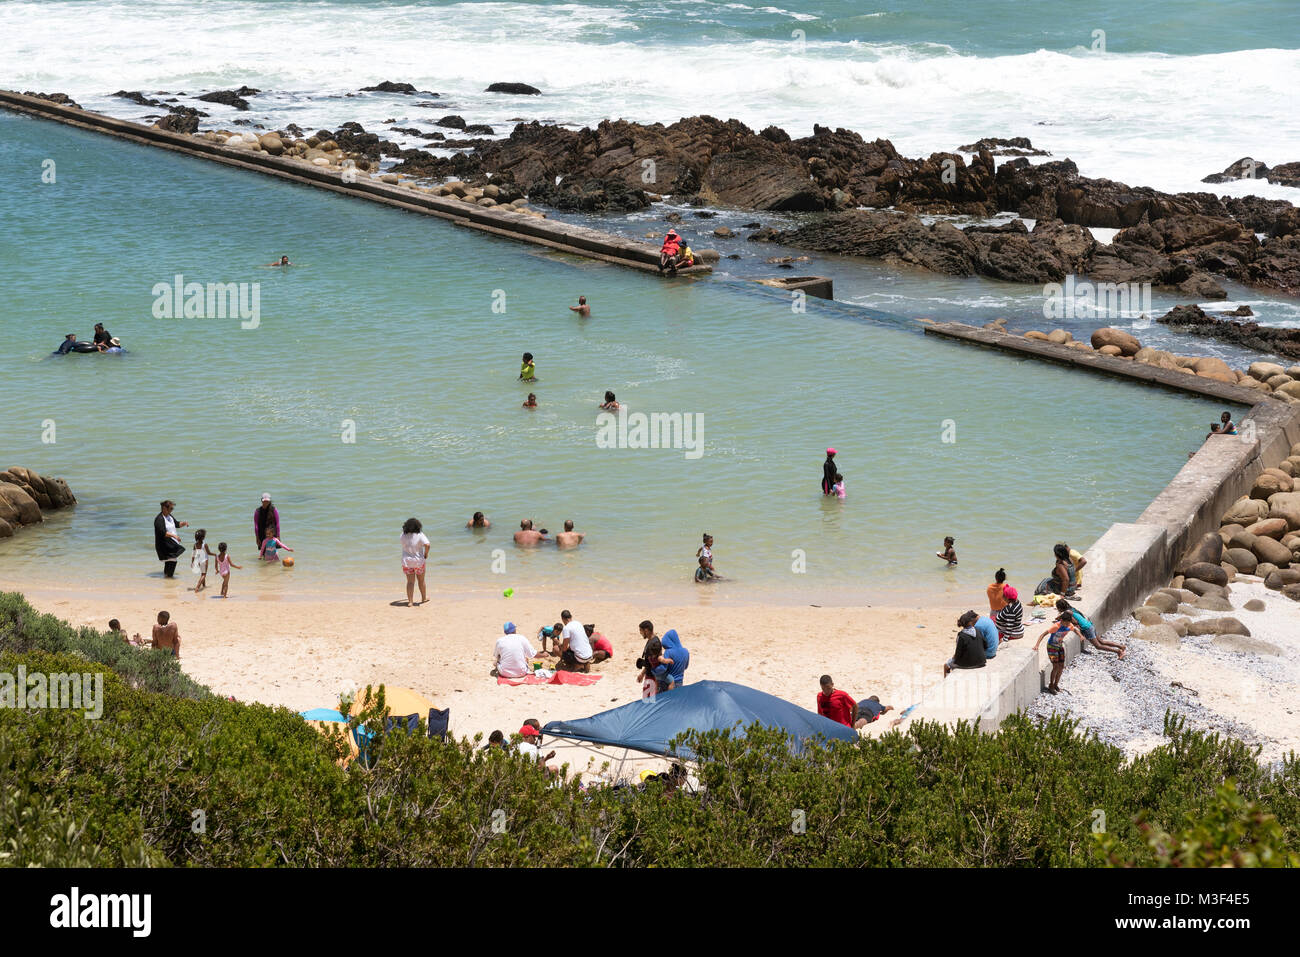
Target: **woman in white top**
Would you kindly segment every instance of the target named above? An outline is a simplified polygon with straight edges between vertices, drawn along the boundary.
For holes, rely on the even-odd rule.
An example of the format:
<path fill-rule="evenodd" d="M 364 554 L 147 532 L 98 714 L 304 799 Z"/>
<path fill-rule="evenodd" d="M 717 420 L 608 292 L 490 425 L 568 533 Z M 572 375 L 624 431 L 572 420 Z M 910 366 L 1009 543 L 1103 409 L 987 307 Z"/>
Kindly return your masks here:
<path fill-rule="evenodd" d="M 422 523 L 413 517 L 404 522 L 401 536 L 402 554 L 402 567 L 406 580 L 407 607 L 414 606 L 414 588 L 418 581 L 421 604 L 427 601 L 427 594 L 425 580 L 426 561 L 430 548 L 430 540 L 422 533 Z"/>

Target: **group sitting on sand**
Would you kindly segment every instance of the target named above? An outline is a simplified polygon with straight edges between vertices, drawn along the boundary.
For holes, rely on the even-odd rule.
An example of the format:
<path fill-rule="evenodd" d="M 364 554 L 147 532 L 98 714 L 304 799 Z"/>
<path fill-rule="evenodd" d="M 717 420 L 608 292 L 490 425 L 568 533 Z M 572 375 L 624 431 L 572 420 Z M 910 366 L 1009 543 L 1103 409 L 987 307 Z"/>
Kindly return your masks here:
<path fill-rule="evenodd" d="M 567 609 L 561 612 L 561 621 L 551 626 L 543 626 L 538 633 L 542 649 L 535 649 L 527 637 L 519 633 L 513 622 L 506 622 L 494 648 L 494 664 L 492 672 L 495 676 L 507 678 L 523 678 L 546 665 L 545 659 L 559 659 L 555 664 L 557 669 L 585 673 L 590 671 L 590 666 L 611 659 L 613 655 L 612 644 L 591 625 L 585 625 L 573 618 Z"/>

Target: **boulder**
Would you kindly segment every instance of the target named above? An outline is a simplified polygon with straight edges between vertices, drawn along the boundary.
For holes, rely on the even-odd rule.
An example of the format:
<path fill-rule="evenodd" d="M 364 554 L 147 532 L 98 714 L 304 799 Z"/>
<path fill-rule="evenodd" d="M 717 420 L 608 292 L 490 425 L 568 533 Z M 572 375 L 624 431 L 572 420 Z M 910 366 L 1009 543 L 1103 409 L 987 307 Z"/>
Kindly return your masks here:
<path fill-rule="evenodd" d="M 1255 480 L 1251 490 L 1251 500 L 1267 500 L 1270 496 L 1280 493 L 1293 491 L 1294 486 L 1290 477 L 1269 470 L 1260 474 Z"/>
<path fill-rule="evenodd" d="M 1266 588 L 1273 590 L 1280 590 L 1286 586 L 1300 583 L 1300 569 L 1284 568 L 1280 568 L 1269 573 L 1264 582 Z"/>
<path fill-rule="evenodd" d="M 1247 527 L 1246 532 L 1257 537 L 1266 537 L 1280 540 L 1283 535 L 1288 531 L 1288 522 L 1282 518 L 1266 518 Z"/>
<path fill-rule="evenodd" d="M 1199 357 L 1192 363 L 1191 368 L 1197 375 L 1230 384 L 1235 384 L 1238 378 L 1225 361 L 1216 357 Z"/>
<path fill-rule="evenodd" d="M 1157 608 L 1162 613 L 1172 613 L 1177 607 L 1179 603 L 1178 599 L 1168 594 L 1160 592 L 1156 592 L 1149 596 L 1146 602 L 1146 606 Z"/>
<path fill-rule="evenodd" d="M 1181 640 L 1177 630 L 1169 624 L 1156 624 L 1142 627 L 1136 630 L 1133 637 L 1143 641 L 1176 647 L 1180 644 Z"/>
<path fill-rule="evenodd" d="M 1093 348 L 1103 351 L 1104 347 L 1115 347 L 1118 352 L 1109 354 L 1121 354 L 1129 356 L 1135 355 L 1141 348 L 1141 344 L 1138 339 L 1129 333 L 1112 327 L 1104 327 L 1093 332 L 1090 339 Z"/>
<path fill-rule="evenodd" d="M 1164 621 L 1161 609 L 1153 606 L 1145 605 L 1139 607 L 1132 612 L 1132 617 L 1142 625 L 1153 625 L 1162 623 Z"/>
<path fill-rule="evenodd" d="M 1221 525 L 1230 524 L 1239 524 L 1247 527 L 1264 518 L 1268 515 L 1269 507 L 1269 501 L 1247 497 L 1243 497 L 1229 507 L 1222 518 Z"/>
<path fill-rule="evenodd" d="M 1240 526 L 1231 526 L 1239 529 L 1230 538 L 1227 544 L 1229 548 L 1252 550 L 1257 537 Z"/>
<path fill-rule="evenodd" d="M 9 507 L 0 506 L 0 517 L 12 524 L 30 525 L 40 523 L 43 519 L 40 507 L 36 500 L 19 486 L 7 483 L 0 483 L 0 500 L 6 501 Z"/>
<path fill-rule="evenodd" d="M 1225 559 L 1235 567 L 1240 573 L 1250 574 L 1254 573 L 1258 564 L 1258 560 L 1252 552 L 1245 548 L 1230 548 L 1225 553 Z"/>
<path fill-rule="evenodd" d="M 1275 363 L 1264 361 L 1258 361 L 1251 364 L 1247 370 L 1247 374 L 1260 381 L 1265 381 L 1273 376 L 1286 374 L 1283 366 Z"/>
<path fill-rule="evenodd" d="M 1212 642 L 1212 646 L 1226 651 L 1263 656 L 1278 656 L 1282 655 L 1282 649 L 1275 644 L 1245 635 L 1235 634 L 1222 634 L 1215 637 Z"/>
<path fill-rule="evenodd" d="M 1292 562 L 1292 555 L 1290 550 L 1274 539 L 1265 537 L 1258 537 L 1252 550 L 1260 562 L 1265 562 L 1275 565 L 1280 569 L 1284 569 Z"/>
<path fill-rule="evenodd" d="M 1062 329 L 1056 329 L 1048 334 L 1047 338 L 1049 342 L 1061 345 L 1067 344 L 1073 340 L 1072 334 Z"/>
<path fill-rule="evenodd" d="M 1227 598 L 1213 595 L 1206 595 L 1197 599 L 1193 606 L 1194 608 L 1205 611 L 1229 611 L 1233 610 L 1233 606 Z"/>
<path fill-rule="evenodd" d="M 1279 374 L 1269 378 L 1264 382 L 1270 389 L 1275 390 L 1286 384 L 1294 381 L 1289 375 L 1283 374 Z"/>
<path fill-rule="evenodd" d="M 1109 345 L 1105 345 L 1097 349 L 1098 353 L 1106 356 L 1117 357 L 1122 355 L 1122 351 L 1119 346 Z"/>
<path fill-rule="evenodd" d="M 1170 623 L 1180 637 L 1188 635 L 1192 619 L 1185 617 L 1176 619 Z"/>
<path fill-rule="evenodd" d="M 1211 532 L 1205 534 L 1193 545 L 1188 549 L 1174 570 L 1178 573 L 1186 573 L 1190 567 L 1199 564 L 1217 564 L 1223 560 L 1223 541 L 1218 533 Z"/>
<path fill-rule="evenodd" d="M 1158 368 L 1173 370 L 1177 370 L 1181 368 L 1173 355 L 1166 351 L 1144 346 L 1133 357 L 1134 361 L 1140 362 Z"/>
<path fill-rule="evenodd" d="M 1194 593 L 1175 587 L 1170 586 L 1165 588 L 1158 589 L 1158 592 L 1171 596 L 1178 602 L 1189 601 L 1194 601 L 1198 596 Z"/>
<path fill-rule="evenodd" d="M 1207 569 L 1212 569 L 1223 576 L 1224 580 L 1220 582 L 1213 582 L 1188 575 L 1184 580 L 1183 588 L 1200 596 L 1211 594 L 1226 596 L 1228 592 L 1226 586 L 1226 576 L 1218 566 L 1207 566 Z"/>
<path fill-rule="evenodd" d="M 1226 586 L 1228 582 L 1228 575 L 1218 564 L 1202 562 L 1194 564 L 1184 569 L 1183 573 L 1186 577 L 1185 587 L 1200 594 L 1205 592 L 1199 592 L 1192 580 L 1219 586 Z"/>
<path fill-rule="evenodd" d="M 515 82 L 494 82 L 487 87 L 485 92 L 519 95 L 540 95 L 542 91 L 535 87 L 528 84 Z"/>
<path fill-rule="evenodd" d="M 1244 530 L 1243 526 L 1236 524 L 1230 524 L 1221 526 L 1219 533 L 1222 540 L 1225 546 L 1231 546 L 1232 542 L 1233 536 Z"/>
<path fill-rule="evenodd" d="M 1177 614 L 1188 616 L 1198 616 L 1203 610 L 1195 607 L 1191 604 L 1180 604 L 1176 611 Z"/>
<path fill-rule="evenodd" d="M 1244 605 L 1243 608 L 1250 611 L 1262 611 L 1266 610 L 1266 603 L 1261 599 L 1256 598 L 1248 600 Z"/>
<path fill-rule="evenodd" d="M 271 155 L 276 156 L 282 155 L 285 151 L 285 146 L 278 134 L 272 133 L 268 133 L 259 137 L 259 143 L 262 149 Z"/>
<path fill-rule="evenodd" d="M 1300 382 L 1294 381 L 1293 380 L 1276 387 L 1274 394 L 1279 395 L 1286 396 L 1293 399 L 1300 398 Z"/>
<path fill-rule="evenodd" d="M 1282 520 L 1286 522 L 1289 531 L 1300 531 L 1300 493 L 1291 492 L 1289 493 L 1278 493 L 1269 497 L 1268 503 L 1269 507 L 1268 518 Z"/>
<path fill-rule="evenodd" d="M 1188 628 L 1188 634 L 1195 636 L 1210 634 L 1229 634 L 1247 636 L 1251 634 L 1248 628 L 1237 619 L 1233 617 L 1221 617 L 1198 620 L 1191 622 Z"/>
<path fill-rule="evenodd" d="M 1230 583 L 1237 577 L 1237 570 L 1234 566 L 1227 562 L 1221 562 L 1220 566 L 1225 572 Z"/>
<path fill-rule="evenodd" d="M 1266 579 L 1269 574 L 1278 570 L 1278 566 L 1271 563 L 1261 562 L 1257 565 L 1254 575 L 1262 579 Z"/>
<path fill-rule="evenodd" d="M 1281 590 L 1282 595 L 1290 599 L 1300 602 L 1300 584 L 1285 585 Z"/>

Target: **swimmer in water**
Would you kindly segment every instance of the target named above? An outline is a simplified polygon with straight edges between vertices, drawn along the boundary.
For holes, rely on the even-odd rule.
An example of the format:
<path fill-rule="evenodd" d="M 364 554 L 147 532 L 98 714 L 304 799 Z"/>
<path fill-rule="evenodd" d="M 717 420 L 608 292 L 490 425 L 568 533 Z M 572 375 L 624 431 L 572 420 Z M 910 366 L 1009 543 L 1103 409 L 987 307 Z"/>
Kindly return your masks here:
<path fill-rule="evenodd" d="M 529 393 L 526 401 L 522 404 L 522 408 L 529 409 L 534 409 L 538 407 L 536 396 L 534 393 Z"/>
<path fill-rule="evenodd" d="M 484 513 L 480 511 L 476 511 L 465 527 L 475 529 L 486 529 L 491 527 L 490 521 L 485 517 Z"/>
<path fill-rule="evenodd" d="M 534 357 L 530 352 L 525 352 L 522 357 L 521 370 L 519 377 L 521 381 L 531 382 L 536 381 Z"/>
<path fill-rule="evenodd" d="M 619 411 L 620 405 L 615 398 L 615 394 L 611 391 L 606 391 L 604 403 L 598 407 L 602 410 L 613 412 Z"/>
<path fill-rule="evenodd" d="M 288 255 L 283 255 L 279 261 L 267 265 L 272 266 L 291 266 L 294 264 L 289 261 Z"/>
<path fill-rule="evenodd" d="M 587 304 L 585 296 L 580 296 L 578 299 L 578 304 L 575 306 L 569 306 L 570 310 L 575 312 L 584 317 L 590 317 L 590 308 Z"/>
<path fill-rule="evenodd" d="M 958 561 L 954 546 L 956 540 L 950 536 L 944 538 L 944 551 L 936 553 L 936 556 L 946 561 L 949 568 L 958 564 Z"/>

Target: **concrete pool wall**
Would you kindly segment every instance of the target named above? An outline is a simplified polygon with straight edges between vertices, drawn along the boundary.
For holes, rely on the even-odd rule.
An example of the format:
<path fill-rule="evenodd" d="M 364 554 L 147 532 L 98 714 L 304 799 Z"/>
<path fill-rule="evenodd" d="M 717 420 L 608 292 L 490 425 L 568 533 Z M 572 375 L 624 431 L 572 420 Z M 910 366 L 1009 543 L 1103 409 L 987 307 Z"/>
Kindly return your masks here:
<path fill-rule="evenodd" d="M 1160 386 L 1249 408 L 1239 436 L 1205 443 L 1133 523 L 1114 523 L 1086 552 L 1086 596 L 1074 602 L 1102 634 L 1126 615 L 1152 591 L 1167 584 L 1179 559 L 1203 534 L 1219 529 L 1219 520 L 1230 504 L 1248 492 L 1264 468 L 1285 458 L 1293 445 L 1300 442 L 1300 406 L 1262 395 L 1256 391 L 1179 371 L 1167 370 L 1059 345 L 956 323 L 926 324 L 926 334 Z M 1025 638 L 1012 645 L 1002 644 L 996 657 L 983 669 L 956 671 L 924 696 L 910 718 L 952 723 L 978 721 L 982 730 L 995 731 L 1006 717 L 1028 706 L 1045 686 L 1049 668 L 1044 647 L 1035 653 L 1030 640 L 1036 638 L 1027 622 Z M 1072 635 L 1066 642 L 1066 665 L 1081 652 L 1079 640 Z"/>
<path fill-rule="evenodd" d="M 340 173 L 290 159 L 232 148 L 182 134 L 173 133 L 15 92 L 0 89 L 0 107 L 103 134 L 273 176 L 299 184 L 323 188 L 413 212 L 436 216 L 457 225 L 563 252 L 652 272 L 658 272 L 659 248 L 582 226 L 552 221 L 498 207 L 483 207 L 456 199 L 429 194 L 407 186 L 391 185 L 358 173 L 354 182 L 346 182 Z M 703 264 L 679 270 L 685 276 L 711 273 L 713 267 Z M 702 249 L 698 254 L 704 262 L 717 260 L 717 252 Z"/>

